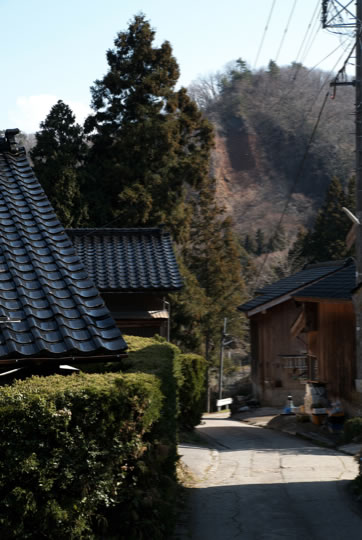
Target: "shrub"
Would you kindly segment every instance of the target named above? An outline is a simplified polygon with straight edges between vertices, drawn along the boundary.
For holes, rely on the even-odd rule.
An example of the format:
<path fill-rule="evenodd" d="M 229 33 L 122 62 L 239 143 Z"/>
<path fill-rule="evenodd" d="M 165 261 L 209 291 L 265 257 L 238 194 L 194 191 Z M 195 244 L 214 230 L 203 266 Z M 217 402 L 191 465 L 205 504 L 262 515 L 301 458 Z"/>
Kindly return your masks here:
<path fill-rule="evenodd" d="M 362 417 L 355 417 L 346 421 L 344 425 L 344 436 L 345 440 L 347 443 L 353 441 L 351 440 L 356 440 L 361 441 L 362 439 Z"/>
<path fill-rule="evenodd" d="M 155 427 L 161 440 L 172 445 L 176 449 L 178 426 L 178 419 L 180 412 L 179 397 L 180 389 L 183 383 L 183 379 L 181 370 L 180 353 L 179 349 L 175 346 L 167 342 L 161 343 L 157 340 L 146 338 L 127 336 L 127 343 L 129 347 L 128 354 L 128 358 L 124 362 L 124 369 L 129 373 L 139 372 L 151 374 L 159 378 L 161 390 L 165 398 L 163 403 L 162 414 L 159 422 Z"/>
<path fill-rule="evenodd" d="M 200 423 L 205 404 L 205 380 L 207 364 L 204 358 L 195 354 L 180 354 L 181 365 L 181 369 L 183 377 L 183 383 L 180 390 L 180 425 L 181 429 L 191 430 Z"/>
<path fill-rule="evenodd" d="M 0 389 L 0 523 L 2 540 L 50 538 L 56 539 L 131 538 L 164 538 L 159 516 L 165 508 L 164 493 L 158 492 L 158 484 L 165 483 L 162 463 L 164 459 L 151 439 L 152 428 L 159 419 L 162 408 L 162 396 L 158 379 L 148 374 L 128 375 L 111 374 L 97 375 L 80 374 L 68 377 L 56 376 L 28 379 Z"/>

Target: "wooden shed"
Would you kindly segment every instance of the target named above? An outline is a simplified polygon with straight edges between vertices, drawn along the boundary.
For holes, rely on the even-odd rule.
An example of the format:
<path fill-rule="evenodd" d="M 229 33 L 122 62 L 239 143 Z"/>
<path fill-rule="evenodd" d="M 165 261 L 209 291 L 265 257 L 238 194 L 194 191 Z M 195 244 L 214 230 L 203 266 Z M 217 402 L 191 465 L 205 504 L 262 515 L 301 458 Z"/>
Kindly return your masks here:
<path fill-rule="evenodd" d="M 305 391 L 305 383 L 309 380 L 325 382 L 331 397 L 338 397 L 348 400 L 354 387 L 355 369 L 355 319 L 351 296 L 354 285 L 355 268 L 352 259 L 347 260 L 311 265 L 296 274 L 283 279 L 260 290 L 257 297 L 237 308 L 248 316 L 250 323 L 252 367 L 252 381 L 255 395 L 264 405 L 283 406 L 286 402 L 288 394 L 292 394 L 295 404 L 302 404 Z"/>
<path fill-rule="evenodd" d="M 352 291 L 355 286 L 355 265 L 352 263 L 325 278 L 319 282 L 293 295 L 294 300 L 303 304 L 304 319 L 306 323 L 302 331 L 306 335 L 308 347 L 308 354 L 315 365 L 313 375 L 315 380 L 326 383 L 329 399 L 339 398 L 348 401 L 354 388 L 354 383 L 356 376 L 356 319 L 352 299 Z"/>

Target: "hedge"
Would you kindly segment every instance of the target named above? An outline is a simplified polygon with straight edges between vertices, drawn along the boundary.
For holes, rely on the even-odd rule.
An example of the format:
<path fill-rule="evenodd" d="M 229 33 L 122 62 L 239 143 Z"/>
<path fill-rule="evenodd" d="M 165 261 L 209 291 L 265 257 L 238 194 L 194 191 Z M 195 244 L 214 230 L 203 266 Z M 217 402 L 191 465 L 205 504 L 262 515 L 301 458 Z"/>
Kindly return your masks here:
<path fill-rule="evenodd" d="M 159 342 L 155 339 L 136 337 L 131 338 L 127 335 L 128 353 L 128 357 L 124 362 L 124 369 L 129 373 L 139 372 L 151 374 L 155 376 L 160 380 L 161 390 L 165 398 L 163 404 L 162 416 L 158 425 L 158 436 L 163 440 L 172 441 L 176 446 L 178 427 L 178 419 L 180 412 L 179 394 L 183 381 L 180 358 L 180 350 L 175 346 L 166 342 Z"/>
<path fill-rule="evenodd" d="M 205 380 L 207 363 L 203 357 L 195 354 L 182 354 L 178 347 L 159 338 L 147 338 L 132 336 L 124 336 L 128 346 L 128 358 L 117 363 L 90 365 L 85 368 L 90 371 L 119 371 L 152 373 L 161 380 L 161 389 L 166 398 L 160 427 L 161 433 L 166 433 L 168 437 L 179 429 L 184 430 L 191 430 L 199 424 L 205 407 Z"/>
<path fill-rule="evenodd" d="M 181 370 L 183 378 L 183 383 L 180 389 L 180 406 L 181 412 L 179 421 L 181 429 L 188 430 L 192 430 L 200 423 L 205 406 L 205 380 L 207 364 L 204 358 L 195 354 L 180 354 Z"/>
<path fill-rule="evenodd" d="M 170 481 L 165 469 L 167 450 L 153 439 L 152 430 L 160 420 L 163 403 L 159 380 L 150 374 L 105 374 L 40 377 L 20 381 L 11 386 L 0 388 L 0 535 L 2 539 L 92 539 L 99 538 L 160 539 L 165 537 L 167 525 L 163 526 L 163 518 L 173 505 L 164 492 Z"/>

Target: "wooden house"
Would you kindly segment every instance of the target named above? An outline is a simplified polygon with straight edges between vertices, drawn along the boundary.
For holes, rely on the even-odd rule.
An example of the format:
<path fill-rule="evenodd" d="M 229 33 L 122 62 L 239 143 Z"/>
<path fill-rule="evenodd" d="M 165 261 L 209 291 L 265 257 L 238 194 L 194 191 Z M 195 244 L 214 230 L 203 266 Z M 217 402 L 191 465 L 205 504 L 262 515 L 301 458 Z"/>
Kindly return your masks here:
<path fill-rule="evenodd" d="M 170 234 L 161 227 L 147 228 L 80 229 L 71 229 L 67 231 L 90 277 L 100 292 L 118 327 L 124 334 L 148 337 L 158 334 L 165 338 L 169 338 L 170 316 L 170 306 L 169 293 L 180 291 L 183 285 L 174 253 Z"/>
<path fill-rule="evenodd" d="M 260 290 L 257 297 L 237 308 L 248 316 L 250 321 L 252 368 L 252 379 L 255 396 L 265 405 L 281 406 L 285 404 L 288 394 L 292 394 L 295 403 L 302 403 L 305 391 L 305 382 L 309 380 L 325 383 L 330 397 L 348 400 L 354 387 L 355 371 L 355 319 L 351 293 L 355 283 L 355 267 L 352 259 L 340 261 L 310 265 L 296 274 L 283 279 Z"/>

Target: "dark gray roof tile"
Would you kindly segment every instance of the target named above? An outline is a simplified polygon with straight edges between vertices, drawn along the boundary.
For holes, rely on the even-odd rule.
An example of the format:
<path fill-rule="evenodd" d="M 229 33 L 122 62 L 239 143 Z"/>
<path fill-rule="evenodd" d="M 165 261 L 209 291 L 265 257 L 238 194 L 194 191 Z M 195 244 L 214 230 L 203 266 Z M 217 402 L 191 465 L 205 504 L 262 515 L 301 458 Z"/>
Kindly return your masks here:
<path fill-rule="evenodd" d="M 295 297 L 301 297 L 312 300 L 314 299 L 327 300 L 345 300 L 347 301 L 352 300 L 352 291 L 356 285 L 356 271 L 355 264 L 351 264 L 328 276 L 314 284 L 309 286 L 294 294 Z"/>
<path fill-rule="evenodd" d="M 302 288 L 320 280 L 325 277 L 343 268 L 347 265 L 351 263 L 351 259 L 346 261 L 334 261 L 307 266 L 305 269 L 293 275 L 289 276 L 263 288 L 258 291 L 259 295 L 237 308 L 241 311 L 246 312 L 251 311 L 286 295 L 291 296 L 293 293 Z"/>
<path fill-rule="evenodd" d="M 162 290 L 166 291 L 177 290 L 182 287 L 182 281 L 173 250 L 170 235 L 161 228 L 153 228 L 117 229 L 79 229 L 67 230 L 70 237 L 91 278 L 100 290 L 133 291 Z"/>
<path fill-rule="evenodd" d="M 86 271 L 29 165 L 24 152 L 12 153 L 2 147 L 0 154 L 0 315 L 20 319 L 20 323 L 10 322 L 0 325 L 0 359 L 28 356 L 42 357 L 113 354 L 125 351 L 126 345 L 99 294 L 89 279 Z"/>

